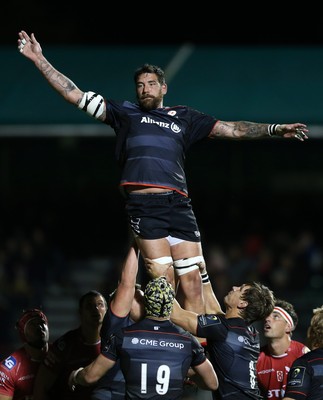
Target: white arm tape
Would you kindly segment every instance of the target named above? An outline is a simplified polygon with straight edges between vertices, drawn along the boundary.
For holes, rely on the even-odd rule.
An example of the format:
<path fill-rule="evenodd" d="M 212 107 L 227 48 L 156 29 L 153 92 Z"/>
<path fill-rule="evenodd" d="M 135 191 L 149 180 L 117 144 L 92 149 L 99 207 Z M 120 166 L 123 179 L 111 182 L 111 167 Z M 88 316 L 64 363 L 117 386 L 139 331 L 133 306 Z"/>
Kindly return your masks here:
<path fill-rule="evenodd" d="M 102 115 L 105 109 L 105 104 L 104 99 L 102 96 L 91 91 L 87 92 L 85 92 L 80 103 L 78 104 L 78 108 L 84 111 L 90 115 L 97 119 Z"/>
<path fill-rule="evenodd" d="M 172 257 L 168 256 L 163 256 L 165 257 L 161 257 L 151 260 L 153 261 L 160 264 L 164 265 L 169 263 L 173 263 L 173 261 Z"/>
<path fill-rule="evenodd" d="M 80 371 L 84 369 L 85 368 L 81 367 L 79 369 L 72 371 L 72 372 L 69 377 L 68 382 L 68 384 L 71 390 L 74 392 L 77 384 L 77 376 Z"/>
<path fill-rule="evenodd" d="M 187 259 L 182 259 L 174 261 L 175 272 L 176 272 L 178 276 L 180 276 L 188 273 L 194 270 L 199 269 L 199 265 L 200 263 L 204 263 L 204 257 L 202 256 L 194 256 L 196 257 L 185 258 Z"/>

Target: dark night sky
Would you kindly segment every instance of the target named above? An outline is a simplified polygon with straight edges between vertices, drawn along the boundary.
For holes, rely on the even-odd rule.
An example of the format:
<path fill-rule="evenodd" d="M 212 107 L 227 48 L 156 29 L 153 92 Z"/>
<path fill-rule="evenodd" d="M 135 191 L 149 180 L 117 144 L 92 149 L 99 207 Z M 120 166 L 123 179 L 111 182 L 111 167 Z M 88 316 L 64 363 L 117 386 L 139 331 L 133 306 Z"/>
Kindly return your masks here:
<path fill-rule="evenodd" d="M 34 32 L 41 43 L 52 44 L 108 44 L 124 45 L 131 44 L 154 44 L 158 45 L 190 42 L 198 44 L 231 45 L 323 45 L 323 26 L 319 12 L 313 8 L 308 9 L 303 5 L 298 10 L 295 5 L 284 14 L 280 8 L 271 3 L 261 5 L 261 11 L 254 7 L 248 10 L 248 5 L 234 5 L 230 2 L 221 4 L 199 1 L 197 6 L 185 4 L 185 8 L 178 3 L 134 3 L 126 4 L 122 2 L 88 2 L 84 5 L 77 1 L 53 2 L 46 2 L 39 0 L 26 1 L 18 0 L 14 2 L 3 2 L 1 10 L 0 45 L 9 45 L 16 42 L 18 30 L 25 29 L 28 33 Z"/>

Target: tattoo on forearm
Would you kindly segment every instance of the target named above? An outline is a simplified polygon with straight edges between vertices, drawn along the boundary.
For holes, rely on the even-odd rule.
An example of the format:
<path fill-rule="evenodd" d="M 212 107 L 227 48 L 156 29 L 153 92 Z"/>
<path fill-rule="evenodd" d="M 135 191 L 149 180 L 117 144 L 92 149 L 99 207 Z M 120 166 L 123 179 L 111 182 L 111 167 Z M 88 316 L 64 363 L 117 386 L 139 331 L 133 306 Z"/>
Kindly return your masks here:
<path fill-rule="evenodd" d="M 267 135 L 267 130 L 268 124 L 264 124 L 245 121 L 240 121 L 236 123 L 235 131 L 236 130 L 240 131 L 240 135 L 235 135 L 237 134 L 233 133 L 233 136 L 237 137 L 241 136 L 241 132 L 244 132 L 244 137 L 249 138 L 253 138 L 262 137 Z"/>
<path fill-rule="evenodd" d="M 209 136 L 210 138 L 218 136 L 218 137 L 239 138 L 257 138 L 263 137 L 268 135 L 267 131 L 268 127 L 268 124 L 250 122 L 248 121 L 238 121 L 234 122 L 218 121 L 213 128 L 211 133 Z"/>
<path fill-rule="evenodd" d="M 51 85 L 58 91 L 62 93 L 67 93 L 75 89 L 76 87 L 74 83 L 69 79 L 62 74 L 57 71 L 52 65 L 47 62 L 44 61 L 39 64 L 39 67 L 40 71 Z"/>

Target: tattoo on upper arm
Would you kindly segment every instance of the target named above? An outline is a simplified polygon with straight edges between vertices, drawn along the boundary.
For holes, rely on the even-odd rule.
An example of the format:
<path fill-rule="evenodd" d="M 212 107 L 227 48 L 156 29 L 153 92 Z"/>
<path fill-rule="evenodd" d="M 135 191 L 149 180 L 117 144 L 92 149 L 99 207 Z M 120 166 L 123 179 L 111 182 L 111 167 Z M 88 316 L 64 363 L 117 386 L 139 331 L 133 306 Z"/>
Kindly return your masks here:
<path fill-rule="evenodd" d="M 212 130 L 209 136 L 210 138 L 221 137 L 229 137 L 233 136 L 233 128 L 232 123 L 221 121 L 216 121 L 218 122 L 214 125 Z"/>

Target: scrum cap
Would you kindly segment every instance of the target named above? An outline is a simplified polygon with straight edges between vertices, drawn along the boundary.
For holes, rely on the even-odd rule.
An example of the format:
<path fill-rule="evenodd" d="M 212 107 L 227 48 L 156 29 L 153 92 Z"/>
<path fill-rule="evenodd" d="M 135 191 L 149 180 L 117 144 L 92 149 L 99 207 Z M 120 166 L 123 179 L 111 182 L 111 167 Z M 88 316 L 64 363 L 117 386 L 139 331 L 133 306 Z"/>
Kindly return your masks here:
<path fill-rule="evenodd" d="M 26 324 L 31 320 L 35 318 L 40 318 L 44 323 L 48 325 L 48 320 L 46 316 L 41 310 L 35 308 L 33 309 L 29 309 L 24 311 L 19 319 L 16 324 L 16 327 L 20 336 L 21 340 L 26 343 L 25 330 Z"/>
<path fill-rule="evenodd" d="M 146 287 L 144 292 L 145 306 L 146 315 L 148 316 L 165 318 L 169 317 L 172 311 L 175 294 L 174 290 L 171 285 L 166 279 L 165 277 L 159 277 L 149 281 Z"/>

